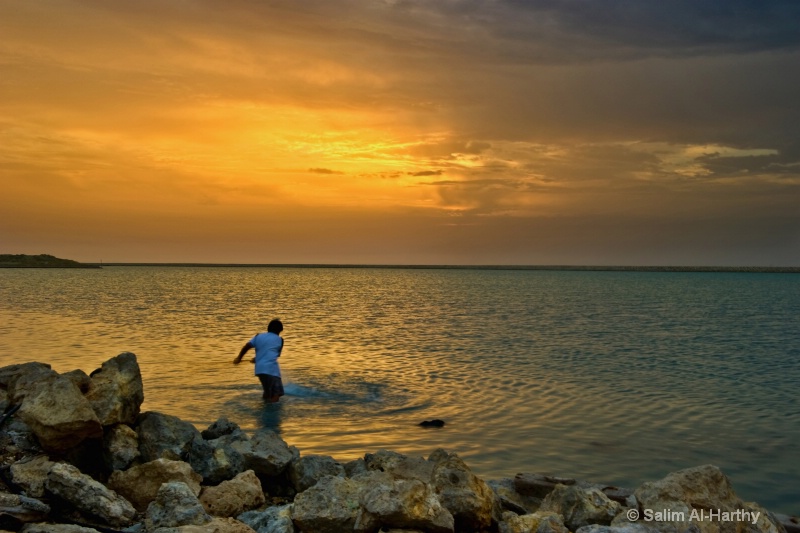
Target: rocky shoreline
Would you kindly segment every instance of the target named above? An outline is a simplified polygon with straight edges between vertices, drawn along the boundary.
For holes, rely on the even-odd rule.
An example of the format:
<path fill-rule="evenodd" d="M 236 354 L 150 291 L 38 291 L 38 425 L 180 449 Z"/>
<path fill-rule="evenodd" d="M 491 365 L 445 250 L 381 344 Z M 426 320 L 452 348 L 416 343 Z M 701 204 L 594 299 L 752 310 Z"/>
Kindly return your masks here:
<path fill-rule="evenodd" d="M 511 478 L 484 482 L 455 454 L 439 448 L 427 458 L 409 457 L 385 449 L 343 464 L 328 456 L 302 454 L 271 430 L 261 429 L 249 434 L 223 417 L 203 431 L 177 417 L 157 412 L 140 412 L 145 392 L 135 354 L 125 352 L 107 361 L 89 375 L 79 370 L 59 374 L 43 363 L 34 362 L 0 367 L 0 446 L 0 530 L 28 533 L 184 533 L 214 532 L 223 533 L 456 532 L 544 533 L 749 532 L 800 533 L 797 519 L 776 514 L 737 497 L 729 480 L 716 466 L 706 465 L 680 471 L 632 490 L 525 472 Z"/>

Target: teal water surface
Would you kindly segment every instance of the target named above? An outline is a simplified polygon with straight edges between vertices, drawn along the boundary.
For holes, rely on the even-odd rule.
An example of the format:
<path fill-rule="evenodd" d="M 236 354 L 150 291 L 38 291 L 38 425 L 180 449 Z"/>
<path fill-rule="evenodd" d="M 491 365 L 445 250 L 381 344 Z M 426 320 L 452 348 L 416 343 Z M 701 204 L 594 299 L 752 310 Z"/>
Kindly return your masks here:
<path fill-rule="evenodd" d="M 136 352 L 143 373 L 146 399 L 143 408 L 178 415 L 202 428 L 224 415 L 249 430 L 269 425 L 304 453 L 323 453 L 345 461 L 384 448 L 425 457 L 439 446 L 458 453 L 483 478 L 509 477 L 519 472 L 548 473 L 631 487 L 681 468 L 713 463 L 730 477 L 738 494 L 781 513 L 800 513 L 800 275 L 767 273 L 603 272 L 449 269 L 108 267 L 98 270 L 0 270 L 0 365 L 33 360 L 48 362 L 59 372 L 80 368 L 89 372 L 120 351 Z M 281 361 L 287 395 L 278 406 L 264 406 L 250 364 L 231 364 L 241 345 L 275 316 L 284 320 L 285 351 Z M 447 421 L 443 429 L 422 429 L 416 424 L 435 417 Z"/>

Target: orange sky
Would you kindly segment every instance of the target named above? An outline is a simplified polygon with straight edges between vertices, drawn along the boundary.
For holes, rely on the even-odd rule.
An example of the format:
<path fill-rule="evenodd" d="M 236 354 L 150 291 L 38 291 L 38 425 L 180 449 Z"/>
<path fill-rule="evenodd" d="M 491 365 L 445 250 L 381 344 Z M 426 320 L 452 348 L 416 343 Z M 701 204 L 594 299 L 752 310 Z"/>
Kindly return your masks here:
<path fill-rule="evenodd" d="M 693 2 L 644 3 L 630 12 L 627 2 L 471 0 L 413 1 L 56 1 L 0 2 L 0 253 L 47 253 L 84 261 L 304 263 L 800 265 L 800 71 L 800 10 L 791 2 L 710 1 L 703 10 Z"/>

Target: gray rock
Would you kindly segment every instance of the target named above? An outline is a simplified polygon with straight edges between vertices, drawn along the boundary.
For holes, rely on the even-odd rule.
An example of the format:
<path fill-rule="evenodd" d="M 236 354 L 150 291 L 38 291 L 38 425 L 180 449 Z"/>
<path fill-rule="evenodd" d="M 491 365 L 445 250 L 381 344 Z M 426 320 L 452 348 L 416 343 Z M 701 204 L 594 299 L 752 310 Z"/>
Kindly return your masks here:
<path fill-rule="evenodd" d="M 61 374 L 61 375 L 71 380 L 78 388 L 81 392 L 85 394 L 88 390 L 91 382 L 91 379 L 83 370 L 77 369 L 67 372 Z"/>
<path fill-rule="evenodd" d="M 46 489 L 63 500 L 68 502 L 81 512 L 113 527 L 123 527 L 130 524 L 136 512 L 133 506 L 123 497 L 81 472 L 74 466 L 57 462 L 51 468 L 45 485 Z"/>
<path fill-rule="evenodd" d="M 234 444 L 242 442 L 245 447 L 249 439 L 246 434 L 239 430 L 208 441 L 195 437 L 191 444 L 187 459 L 195 471 L 202 475 L 205 483 L 212 484 L 217 484 L 225 480 L 231 479 L 246 470 L 245 465 L 245 457 Z"/>
<path fill-rule="evenodd" d="M 347 531 L 356 531 L 356 522 L 361 513 L 360 506 L 360 497 L 363 487 L 358 481 L 352 479 L 330 476 L 322 479 L 314 486 L 296 496 L 292 508 L 292 519 L 295 525 L 302 531 L 309 531 L 317 533 L 339 533 Z M 364 527 L 360 530 L 369 530 Z"/>
<path fill-rule="evenodd" d="M 159 528 L 172 528 L 190 525 L 202 526 L 212 521 L 212 517 L 207 513 L 192 490 L 183 482 L 169 482 L 163 484 L 159 489 L 155 500 L 148 506 L 145 523 L 147 530 L 151 532 Z"/>
<path fill-rule="evenodd" d="M 421 457 L 411 457 L 391 451 L 384 450 L 380 450 L 374 454 L 366 454 L 364 459 L 367 470 L 374 471 L 380 471 L 390 473 L 394 478 L 403 479 L 415 479 L 426 483 L 430 483 L 432 479 L 435 463 L 427 460 Z"/>
<path fill-rule="evenodd" d="M 592 524 L 609 525 L 614 518 L 621 510 L 620 504 L 611 500 L 598 488 L 590 488 L 586 489 L 577 485 L 558 485 L 552 490 L 542 502 L 538 512 L 551 511 L 563 516 L 565 525 L 573 531 L 583 526 Z"/>
<path fill-rule="evenodd" d="M 16 520 L 23 523 L 32 522 L 38 522 L 46 519 L 50 512 L 50 507 L 44 503 L 36 499 L 21 495 L 11 494 L 0 492 L 0 516 L 4 515 L 12 517 Z"/>
<path fill-rule="evenodd" d="M 454 531 L 454 519 L 452 514 L 443 507 L 432 486 L 416 479 L 389 479 L 385 482 L 366 482 L 360 500 L 363 510 L 371 516 L 371 520 L 385 527 L 409 529 L 420 529 L 434 533 L 449 533 Z"/>
<path fill-rule="evenodd" d="M 355 477 L 356 475 L 364 473 L 368 471 L 365 460 L 364 458 L 359 458 L 348 462 L 344 464 L 345 473 L 346 477 Z"/>
<path fill-rule="evenodd" d="M 49 471 L 53 464 L 46 455 L 38 455 L 40 456 L 29 457 L 11 465 L 10 470 L 11 476 L 13 483 L 21 487 L 27 496 L 34 498 L 41 498 L 45 496 L 45 485 Z"/>
<path fill-rule="evenodd" d="M 195 496 L 200 495 L 202 477 L 192 470 L 191 466 L 187 462 L 164 459 L 158 459 L 150 462 L 135 466 L 125 471 L 116 471 L 112 473 L 108 481 L 109 487 L 123 496 L 131 502 L 138 511 L 145 511 L 150 503 L 155 499 L 162 484 L 170 482 L 184 482 Z"/>
<path fill-rule="evenodd" d="M 345 468 L 331 457 L 322 455 L 311 455 L 302 457 L 291 463 L 289 468 L 290 478 L 294 487 L 298 492 L 302 492 L 316 484 L 322 477 L 327 475 L 344 477 L 345 473 Z"/>
<path fill-rule="evenodd" d="M 280 506 L 272 506 L 260 511 L 248 511 L 236 517 L 240 521 L 246 524 L 258 533 L 295 533 L 295 529 L 291 518 L 292 508 L 292 504 Z"/>
<path fill-rule="evenodd" d="M 245 468 L 252 470 L 257 474 L 268 476 L 276 476 L 285 472 L 291 462 L 299 458 L 299 451 L 294 447 L 289 445 L 276 433 L 268 429 L 262 428 L 256 432 L 250 440 L 234 442 L 230 445 L 245 458 Z"/>
<path fill-rule="evenodd" d="M 21 392 L 19 397 L 15 395 L 16 382 L 23 376 L 30 375 L 35 380 L 35 375 L 49 375 L 53 373 L 49 364 L 33 362 L 17 364 L 7 366 L 0 368 L 0 389 L 8 390 L 8 402 L 14 404 L 19 403 L 25 392 Z M 22 385 L 21 390 L 25 390 L 25 385 Z"/>
<path fill-rule="evenodd" d="M 260 482 L 251 469 L 238 475 L 234 478 L 223 482 L 216 486 L 203 487 L 199 500 L 209 514 L 220 517 L 233 517 L 263 505 L 266 501 Z"/>
<path fill-rule="evenodd" d="M 501 518 L 501 508 L 499 499 L 486 482 L 474 475 L 463 461 L 454 453 L 448 453 L 443 450 L 436 450 L 429 460 L 435 463 L 432 476 L 432 484 L 443 506 L 453 515 L 455 522 L 455 528 L 460 531 L 479 531 L 488 529 Z"/>
<path fill-rule="evenodd" d="M 223 436 L 228 435 L 241 430 L 239 426 L 236 423 L 232 422 L 225 417 L 220 417 L 205 430 L 201 432 L 203 439 L 208 440 L 212 440 L 217 439 Z"/>
<path fill-rule="evenodd" d="M 126 424 L 117 424 L 107 429 L 104 435 L 103 442 L 103 455 L 106 465 L 112 470 L 124 470 L 130 467 L 133 462 L 140 457 L 138 437 L 137 433 Z"/>
<path fill-rule="evenodd" d="M 541 499 L 534 496 L 520 494 L 516 489 L 514 479 L 510 478 L 504 478 L 497 480 L 488 480 L 487 484 L 499 498 L 502 509 L 510 511 L 518 515 L 525 515 L 535 512 L 539 507 L 541 503 Z"/>
<path fill-rule="evenodd" d="M 20 376 L 14 384 L 14 393 L 21 401 L 21 406 L 17 414 L 30 428 L 37 438 L 43 449 L 50 452 L 62 453 L 87 439 L 102 437 L 102 427 L 89 403 L 73 381 L 52 371 L 39 371 Z"/>
<path fill-rule="evenodd" d="M 575 533 L 671 533 L 678 533 L 677 529 L 660 529 L 648 526 L 642 523 L 630 523 L 617 526 L 609 526 L 593 524 L 578 528 Z"/>
<path fill-rule="evenodd" d="M 136 429 L 139 439 L 139 449 L 142 461 L 147 462 L 162 458 L 173 460 L 186 460 L 195 441 L 203 441 L 200 433 L 191 423 L 184 421 L 177 417 L 156 412 L 147 412 L 140 415 L 137 421 Z"/>
<path fill-rule="evenodd" d="M 140 371 L 135 354 L 128 352 L 124 352 L 103 363 L 101 368 L 92 372 L 90 385 L 86 397 L 94 410 L 103 426 L 121 423 L 132 425 L 135 421 L 144 399 L 143 385 Z"/>

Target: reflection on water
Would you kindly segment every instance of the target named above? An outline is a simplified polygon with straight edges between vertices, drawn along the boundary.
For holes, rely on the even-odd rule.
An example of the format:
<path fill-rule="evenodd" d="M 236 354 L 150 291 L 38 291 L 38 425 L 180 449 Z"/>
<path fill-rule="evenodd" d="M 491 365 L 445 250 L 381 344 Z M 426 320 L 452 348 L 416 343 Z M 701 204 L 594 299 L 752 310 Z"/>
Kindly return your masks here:
<path fill-rule="evenodd" d="M 615 273 L 458 270 L 110 267 L 97 271 L 0 270 L 0 366 L 31 359 L 51 363 L 57 371 L 92 370 L 120 351 L 136 352 L 145 382 L 145 409 L 177 415 L 203 428 L 224 415 L 249 430 L 271 427 L 304 453 L 323 453 L 345 461 L 382 448 L 426 456 L 439 446 L 458 452 L 477 473 L 487 477 L 511 476 L 520 471 L 548 472 L 632 487 L 680 468 L 707 463 L 718 464 L 733 480 L 738 493 L 782 512 L 800 512 L 800 468 L 796 443 L 800 438 L 800 409 L 796 387 L 800 373 L 800 276 L 784 274 Z M 283 320 L 286 345 L 281 362 L 286 393 L 279 404 L 263 404 L 252 364 L 231 364 L 241 345 L 276 315 Z M 436 417 L 448 422 L 444 429 L 426 430 L 416 424 Z"/>

